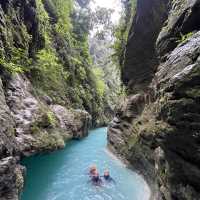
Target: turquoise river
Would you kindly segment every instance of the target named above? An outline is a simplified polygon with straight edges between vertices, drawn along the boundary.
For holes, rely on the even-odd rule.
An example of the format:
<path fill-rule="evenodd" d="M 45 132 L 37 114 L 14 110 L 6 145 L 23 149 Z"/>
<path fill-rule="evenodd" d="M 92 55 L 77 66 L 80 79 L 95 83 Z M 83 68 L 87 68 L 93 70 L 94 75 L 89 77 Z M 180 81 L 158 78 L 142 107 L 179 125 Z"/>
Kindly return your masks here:
<path fill-rule="evenodd" d="M 88 137 L 78 141 L 72 141 L 66 144 L 66 148 L 52 153 L 34 156 L 24 159 L 22 163 L 27 167 L 27 173 L 24 191 L 20 200 L 148 200 L 150 195 L 148 187 L 144 180 L 138 175 L 129 169 L 106 149 L 106 136 L 107 128 L 100 128 L 91 131 Z M 91 164 L 96 164 L 101 175 L 105 169 L 109 169 L 112 176 L 116 183 L 107 183 L 103 182 L 102 186 L 93 186 L 88 175 L 88 169 Z"/>

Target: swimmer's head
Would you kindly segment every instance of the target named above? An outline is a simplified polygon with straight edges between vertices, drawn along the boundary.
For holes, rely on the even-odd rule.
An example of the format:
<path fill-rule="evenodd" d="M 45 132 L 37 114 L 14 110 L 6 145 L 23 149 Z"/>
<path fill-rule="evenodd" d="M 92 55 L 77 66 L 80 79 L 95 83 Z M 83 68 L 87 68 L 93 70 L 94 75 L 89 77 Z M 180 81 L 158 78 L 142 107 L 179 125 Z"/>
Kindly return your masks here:
<path fill-rule="evenodd" d="M 96 173 L 94 172 L 98 170 L 97 169 L 96 165 L 93 165 L 91 166 L 89 171 L 91 172 L 89 173 Z"/>
<path fill-rule="evenodd" d="M 108 177 L 109 175 L 110 177 L 110 173 L 109 170 L 105 170 L 104 172 L 104 176 Z"/>
<path fill-rule="evenodd" d="M 96 170 L 94 174 L 95 177 L 99 177 L 99 172 Z"/>

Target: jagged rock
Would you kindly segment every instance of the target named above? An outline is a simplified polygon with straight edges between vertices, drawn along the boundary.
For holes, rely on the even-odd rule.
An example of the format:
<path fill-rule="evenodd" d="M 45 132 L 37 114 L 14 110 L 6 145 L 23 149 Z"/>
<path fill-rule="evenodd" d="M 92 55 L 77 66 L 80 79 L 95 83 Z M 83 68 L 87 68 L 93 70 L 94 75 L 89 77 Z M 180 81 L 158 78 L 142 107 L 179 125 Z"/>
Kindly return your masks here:
<path fill-rule="evenodd" d="M 125 145 L 126 144 L 123 138 L 129 135 L 132 129 L 132 123 L 135 118 L 143 111 L 144 105 L 144 96 L 139 94 L 138 94 L 130 97 L 121 102 L 121 104 L 119 107 L 116 111 L 116 115 L 112 122 L 110 124 L 108 130 L 108 139 L 109 143 L 119 151 L 120 151 L 121 146 Z"/>
<path fill-rule="evenodd" d="M 86 111 L 76 110 L 68 110 L 64 107 L 59 105 L 51 105 L 45 104 L 34 96 L 33 95 L 33 88 L 29 80 L 23 75 L 15 74 L 17 75 L 12 76 L 10 80 L 7 84 L 6 96 L 7 104 L 10 108 L 11 114 L 16 124 L 15 128 L 16 130 L 16 134 L 15 138 L 18 145 L 21 153 L 25 155 L 29 155 L 37 152 L 48 151 L 54 150 L 58 148 L 63 148 L 65 145 L 65 141 L 71 138 L 79 138 L 87 136 L 90 125 L 91 117 Z M 48 102 L 50 101 L 48 97 Z"/>
<path fill-rule="evenodd" d="M 147 86 L 151 81 L 154 75 L 154 73 L 158 65 L 158 60 L 156 56 L 155 43 L 158 35 L 162 27 L 162 25 L 167 16 L 167 6 L 168 0 L 161 1 L 155 0 L 142 0 L 137 2 L 136 14 L 134 18 L 128 39 L 125 55 L 124 64 L 122 71 L 122 78 L 123 82 L 131 88 L 135 90 L 139 90 Z"/>
<path fill-rule="evenodd" d="M 186 41 L 178 46 L 168 57 L 167 61 L 162 65 L 156 75 L 158 82 L 158 87 L 161 92 L 159 100 L 160 102 L 158 117 L 159 118 L 167 122 L 174 129 L 170 134 L 166 135 L 163 141 L 163 146 L 166 156 L 166 160 L 169 166 L 169 187 L 174 187 L 176 185 L 181 187 L 172 191 L 172 196 L 177 196 L 181 199 L 182 198 L 181 191 L 186 189 L 184 185 L 194 188 L 190 191 L 200 191 L 199 177 L 200 173 L 200 157 L 198 153 L 199 149 L 199 142 L 200 136 L 199 132 L 200 128 L 200 115 L 199 117 L 200 109 L 199 103 L 200 97 L 199 98 L 200 72 L 200 62 L 199 58 L 200 54 L 200 33 L 199 31 Z M 191 198 L 198 199 L 197 197 L 193 197 L 194 192 L 190 192 Z M 172 142 L 176 139 L 176 143 Z"/>
<path fill-rule="evenodd" d="M 90 114 L 88 112 L 81 110 L 77 110 L 79 109 L 75 110 L 75 123 L 77 127 L 76 131 L 73 135 L 74 138 L 80 138 L 84 137 L 88 135 L 88 131 L 91 127 L 91 122 L 92 118 Z"/>
<path fill-rule="evenodd" d="M 12 115 L 16 122 L 16 130 L 17 136 L 19 136 L 23 134 L 25 134 L 30 130 L 30 126 L 33 121 L 37 118 L 40 111 L 39 110 L 39 103 L 37 99 L 32 95 L 32 87 L 30 82 L 26 77 L 22 75 L 17 74 L 13 76 L 12 77 L 8 84 L 6 96 L 7 96 L 7 104 L 8 104 L 11 111 L 12 111 Z"/>
<path fill-rule="evenodd" d="M 73 138 L 78 139 L 84 137 L 88 135 L 88 131 L 91 125 L 91 117 L 88 112 L 80 110 L 68 110 L 64 107 L 59 105 L 52 105 L 51 108 L 55 115 L 59 120 L 60 126 L 62 129 L 66 131 L 66 133 L 73 136 Z"/>
<path fill-rule="evenodd" d="M 200 1 L 198 0 L 175 0 L 177 1 L 172 1 L 171 6 L 170 13 L 168 19 L 165 23 L 165 24 L 160 33 L 157 42 L 157 52 L 159 53 L 160 57 L 166 57 L 166 55 L 176 47 L 180 41 L 182 36 L 200 29 L 199 14 L 200 16 Z"/>
<path fill-rule="evenodd" d="M 136 55 L 135 59 L 138 58 L 139 65 L 129 65 L 129 61 L 130 57 L 125 57 L 125 65 L 124 69 L 133 81 L 138 83 L 137 87 L 133 84 L 128 85 L 130 91 L 134 94 L 139 94 L 144 96 L 144 103 L 142 104 L 133 100 L 133 107 L 139 107 L 141 111 L 133 114 L 133 110 L 130 106 L 126 109 L 127 101 L 130 101 L 130 97 L 120 106 L 113 121 L 110 126 L 108 132 L 109 145 L 118 153 L 128 159 L 133 166 L 143 174 L 152 190 L 152 199 L 159 200 L 200 200 L 200 156 L 199 152 L 200 130 L 200 55 L 200 39 L 199 22 L 198 18 L 200 10 L 200 5 L 198 0 L 188 1 L 172 0 L 168 18 L 162 29 L 157 40 L 157 47 L 159 66 L 153 64 L 157 69 L 155 73 L 151 73 L 148 68 L 145 61 L 155 50 L 156 40 L 153 41 L 153 45 L 149 45 L 145 51 L 152 53 L 147 54 Z M 132 55 L 134 51 L 138 49 L 138 42 L 129 40 L 132 44 L 125 49 Z M 154 76 L 153 80 L 144 86 L 143 82 L 145 73 L 145 77 Z M 149 20 L 153 22 L 154 18 L 149 18 L 143 17 L 144 23 Z M 144 73 L 140 75 L 137 67 L 140 65 Z M 181 40 L 179 35 L 188 33 L 193 32 L 187 35 Z M 157 27 L 153 28 L 149 31 L 158 32 Z M 133 23 L 132 29 L 137 29 L 137 24 Z M 122 125 L 127 123 L 129 128 L 127 129 Z M 148 3 L 155 7 L 153 0 Z M 143 0 L 139 0 L 137 4 L 142 4 Z M 140 31 L 146 33 L 146 27 Z M 130 70 L 138 72 L 132 75 Z M 130 31 L 130 36 L 134 38 L 131 34 L 135 32 Z M 134 79 L 137 74 L 137 80 Z M 143 36 L 141 33 L 141 40 Z"/>
<path fill-rule="evenodd" d="M 1 79 L 0 80 L 0 128 L 0 158 L 6 157 L 11 155 L 18 150 L 17 145 L 15 138 L 14 123 L 14 122 L 10 113 L 9 107 L 7 106 L 4 93 L 3 87 Z"/>
<path fill-rule="evenodd" d="M 44 98 L 42 99 L 47 103 L 45 104 L 51 105 L 53 102 L 52 98 L 46 95 L 42 97 Z"/>
<path fill-rule="evenodd" d="M 17 160 L 13 157 L 7 157 L 5 158 L 0 160 L 0 199 L 3 200 L 17 200 L 19 199 L 19 195 L 22 190 L 24 182 L 22 181 L 25 179 L 23 179 L 25 171 L 24 167 L 20 166 L 22 165 L 17 164 Z"/>
<path fill-rule="evenodd" d="M 7 81 L 5 90 L 0 79 L 0 123 L 2 128 L 0 130 L 0 198 L 2 200 L 18 200 L 18 198 L 23 186 L 23 174 L 24 170 L 17 162 L 16 158 L 12 157 L 18 154 L 28 156 L 38 152 L 51 151 L 65 146 L 65 141 L 72 138 L 72 137 L 78 139 L 87 136 L 90 127 L 91 117 L 86 111 L 78 110 L 68 110 L 64 107 L 59 105 L 48 105 L 43 103 L 33 95 L 33 88 L 29 80 L 23 75 L 16 74 Z M 6 99 L 4 94 L 4 92 L 6 95 Z"/>
<path fill-rule="evenodd" d="M 32 95 L 32 87 L 30 82 L 26 77 L 22 75 L 17 74 L 13 76 L 12 77 L 8 83 L 7 89 L 6 96 L 7 103 L 11 111 L 11 114 L 13 118 L 16 123 L 16 140 L 20 148 L 20 152 L 31 151 L 32 146 L 34 141 L 35 141 L 34 136 L 31 135 L 31 126 L 36 120 L 39 116 L 40 112 L 40 108 L 38 100 Z"/>

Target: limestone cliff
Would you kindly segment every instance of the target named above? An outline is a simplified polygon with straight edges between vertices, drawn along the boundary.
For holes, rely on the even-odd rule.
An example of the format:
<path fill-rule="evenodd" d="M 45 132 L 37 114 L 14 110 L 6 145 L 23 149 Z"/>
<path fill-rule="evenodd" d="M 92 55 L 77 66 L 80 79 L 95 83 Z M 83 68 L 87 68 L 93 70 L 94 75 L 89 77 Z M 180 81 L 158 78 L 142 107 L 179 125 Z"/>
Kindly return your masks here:
<path fill-rule="evenodd" d="M 90 58 L 87 37 L 87 33 L 83 32 L 82 36 L 77 35 L 81 26 L 80 22 L 73 21 L 73 7 L 73 1 L 51 0 L 0 0 L 0 128 L 0 199 L 5 200 L 18 200 L 18 198 L 23 186 L 23 177 L 25 173 L 25 169 L 19 164 L 21 157 L 47 151 L 52 151 L 64 147 L 67 140 L 72 138 L 77 139 L 87 136 L 89 127 L 105 122 L 104 111 L 102 100 L 99 96 L 94 75 L 90 69 Z"/>
<path fill-rule="evenodd" d="M 36 153 L 55 150 L 64 147 L 66 141 L 72 138 L 77 139 L 86 136 L 91 125 L 91 116 L 88 112 L 79 110 L 68 109 L 64 106 L 51 104 L 49 99 L 46 96 L 46 102 L 36 97 L 31 93 L 33 89 L 31 84 L 28 79 L 24 76 L 17 74 L 10 79 L 6 89 L 1 85 L 1 110 L 0 117 L 1 121 L 0 138 L 0 176 L 1 174 L 0 183 L 0 199 L 5 200 L 11 199 L 12 200 L 18 199 L 20 193 L 23 187 L 24 168 L 19 163 L 20 156 L 28 156 Z"/>
<path fill-rule="evenodd" d="M 199 151 L 200 131 L 200 56 L 200 23 L 199 19 L 200 5 L 200 0 L 175 0 L 171 1 L 151 0 L 138 0 L 135 14 L 127 43 L 122 70 L 122 78 L 127 87 L 129 92 L 126 99 L 123 101 L 116 111 L 116 115 L 109 127 L 108 133 L 109 147 L 130 161 L 134 168 L 143 174 L 152 189 L 152 199 L 173 200 L 196 200 L 200 199 L 200 161 Z"/>

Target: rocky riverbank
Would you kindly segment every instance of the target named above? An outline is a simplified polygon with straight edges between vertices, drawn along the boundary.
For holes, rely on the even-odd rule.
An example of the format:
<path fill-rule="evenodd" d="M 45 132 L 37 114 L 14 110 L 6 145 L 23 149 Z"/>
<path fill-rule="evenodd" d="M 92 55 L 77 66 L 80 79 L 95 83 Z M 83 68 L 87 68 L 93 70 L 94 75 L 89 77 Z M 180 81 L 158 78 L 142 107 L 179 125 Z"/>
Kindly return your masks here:
<path fill-rule="evenodd" d="M 200 199 L 200 187 L 199 183 L 200 167 L 199 158 L 200 122 L 200 98 L 199 94 L 200 90 L 200 56 L 200 23 L 198 17 L 200 13 L 200 1 L 196 0 L 192 1 L 188 0 L 183 1 L 177 0 L 172 1 L 142 0 L 137 1 L 136 13 L 130 30 L 124 58 L 124 65 L 122 69 L 122 78 L 129 91 L 127 97 L 117 106 L 116 115 L 109 127 L 108 134 L 109 145 L 119 154 L 129 160 L 135 169 L 140 171 L 144 176 L 152 189 L 153 199 L 158 200 L 170 200 L 174 199 L 181 200 L 196 200 Z"/>
<path fill-rule="evenodd" d="M 72 138 L 77 139 L 87 136 L 89 128 L 91 127 L 91 115 L 85 111 L 79 110 L 68 109 L 60 105 L 54 105 L 49 97 L 45 96 L 42 100 L 33 95 L 33 89 L 31 84 L 26 77 L 18 74 L 12 77 L 7 83 L 7 87 L 5 89 L 1 83 L 0 87 L 0 96 L 1 100 L 0 105 L 1 110 L 0 115 L 1 122 L 0 147 L 0 186 L 0 199 L 11 200 L 17 199 L 23 187 L 23 177 L 25 170 L 19 163 L 21 156 L 29 156 L 33 154 L 48 151 L 52 151 L 64 147 L 66 141 Z"/>

